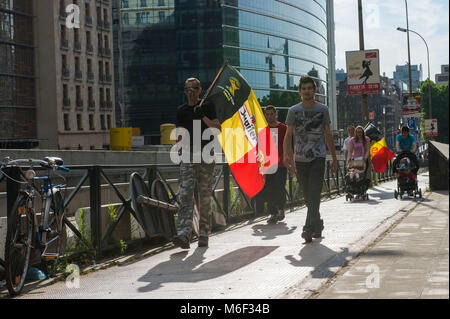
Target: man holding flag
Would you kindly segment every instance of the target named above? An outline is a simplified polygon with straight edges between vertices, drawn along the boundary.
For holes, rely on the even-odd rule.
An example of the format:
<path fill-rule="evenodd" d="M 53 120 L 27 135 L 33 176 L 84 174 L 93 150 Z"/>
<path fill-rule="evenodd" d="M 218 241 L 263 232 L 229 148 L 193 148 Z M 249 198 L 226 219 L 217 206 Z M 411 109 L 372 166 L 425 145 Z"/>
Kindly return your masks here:
<path fill-rule="evenodd" d="M 175 245 L 185 249 L 190 248 L 190 241 L 193 221 L 194 197 L 194 188 L 196 179 L 199 191 L 199 213 L 200 217 L 199 226 L 199 239 L 198 243 L 199 247 L 207 247 L 210 231 L 211 208 L 210 199 L 213 184 L 215 163 L 212 161 L 206 161 L 207 154 L 203 154 L 206 146 L 214 140 L 214 136 L 210 136 L 209 139 L 202 139 L 208 128 L 215 129 L 218 134 L 220 125 L 217 119 L 214 106 L 209 103 L 204 103 L 200 108 L 201 100 L 198 98 L 202 90 L 199 79 L 194 78 L 186 79 L 184 91 L 187 98 L 188 102 L 178 107 L 177 114 L 177 144 L 181 145 L 181 156 L 179 186 L 180 184 L 180 208 L 178 214 L 178 234 L 172 239 Z"/>
<path fill-rule="evenodd" d="M 305 76 L 300 79 L 299 88 L 299 93 L 302 98 L 302 103 L 293 106 L 289 109 L 286 121 L 287 129 L 284 141 L 284 160 L 291 176 L 297 173 L 297 179 L 300 184 L 307 208 L 307 216 L 302 235 L 306 243 L 311 242 L 313 237 L 318 238 L 322 237 L 323 223 L 319 212 L 326 158 L 326 147 L 327 145 L 332 157 L 331 172 L 335 173 L 337 169 L 337 162 L 334 141 L 331 133 L 329 112 L 327 106 L 315 101 L 315 94 L 317 90 L 315 82 L 310 76 Z M 295 155 L 292 148 L 292 138 L 294 136 Z"/>

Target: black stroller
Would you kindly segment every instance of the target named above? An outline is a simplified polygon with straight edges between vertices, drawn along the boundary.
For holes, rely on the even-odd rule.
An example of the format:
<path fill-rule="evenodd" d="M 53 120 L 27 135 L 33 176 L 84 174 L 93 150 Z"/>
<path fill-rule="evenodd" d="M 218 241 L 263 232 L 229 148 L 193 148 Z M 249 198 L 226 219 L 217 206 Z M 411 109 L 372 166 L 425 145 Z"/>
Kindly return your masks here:
<path fill-rule="evenodd" d="M 410 152 L 406 151 L 407 152 L 400 152 L 395 159 L 393 163 L 393 172 L 397 174 L 397 188 L 394 192 L 394 197 L 402 199 L 405 192 L 408 196 L 413 197 L 411 196 L 422 198 L 422 192 L 420 188 L 418 188 L 417 175 L 419 168 L 419 163 L 417 159 L 416 155 Z"/>
<path fill-rule="evenodd" d="M 354 178 L 356 177 L 351 178 L 351 171 L 348 171 L 345 177 L 345 185 L 346 197 L 346 201 L 350 200 L 351 201 L 353 200 L 355 195 L 359 197 L 364 200 L 368 200 L 369 198 L 367 191 L 370 185 L 370 180 L 367 176 L 369 166 L 368 159 L 364 163 L 364 171 L 359 173 L 359 178 Z"/>

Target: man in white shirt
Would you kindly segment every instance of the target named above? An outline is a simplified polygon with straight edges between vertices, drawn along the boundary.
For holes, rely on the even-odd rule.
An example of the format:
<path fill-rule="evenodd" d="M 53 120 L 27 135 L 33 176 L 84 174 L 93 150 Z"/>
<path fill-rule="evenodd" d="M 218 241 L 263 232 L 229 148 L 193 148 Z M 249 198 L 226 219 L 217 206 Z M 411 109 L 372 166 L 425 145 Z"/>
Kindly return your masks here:
<path fill-rule="evenodd" d="M 350 140 L 351 138 L 355 136 L 355 128 L 353 125 L 349 125 L 347 128 L 348 136 L 344 141 L 344 144 L 342 150 L 346 153 L 344 153 L 346 161 L 347 161 L 348 151 Z"/>

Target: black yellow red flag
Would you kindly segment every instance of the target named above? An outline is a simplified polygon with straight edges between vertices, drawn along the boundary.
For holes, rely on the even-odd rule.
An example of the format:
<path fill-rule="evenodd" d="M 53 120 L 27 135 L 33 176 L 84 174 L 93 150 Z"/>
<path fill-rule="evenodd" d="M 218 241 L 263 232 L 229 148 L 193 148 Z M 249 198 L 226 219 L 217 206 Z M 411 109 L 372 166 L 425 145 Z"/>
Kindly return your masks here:
<path fill-rule="evenodd" d="M 219 136 L 219 141 L 231 170 L 235 179 L 245 194 L 250 198 L 254 197 L 264 186 L 265 174 L 270 173 L 277 169 L 279 158 L 277 148 L 272 137 L 260 105 L 251 87 L 239 72 L 234 67 L 225 64 L 207 99 L 214 103 L 218 120 L 220 121 L 222 130 Z"/>

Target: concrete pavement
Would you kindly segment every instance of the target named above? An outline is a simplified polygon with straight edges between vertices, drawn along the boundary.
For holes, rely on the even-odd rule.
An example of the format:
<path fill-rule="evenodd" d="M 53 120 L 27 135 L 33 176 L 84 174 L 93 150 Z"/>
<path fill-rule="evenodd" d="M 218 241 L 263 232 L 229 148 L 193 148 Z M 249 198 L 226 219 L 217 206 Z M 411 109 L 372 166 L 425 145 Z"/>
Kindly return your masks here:
<path fill-rule="evenodd" d="M 321 289 L 323 292 L 316 297 L 321 299 L 354 298 L 385 299 L 411 298 L 436 299 L 449 299 L 449 192 L 435 192 L 422 202 L 409 214 L 390 232 L 370 249 L 346 267 L 346 272 Z"/>
<path fill-rule="evenodd" d="M 31 292 L 24 294 L 18 298 L 126 298 L 130 299 L 141 298 L 185 299 L 190 298 L 208 299 L 217 298 L 245 299 L 250 298 L 306 298 L 317 291 L 332 278 L 340 269 L 366 249 L 369 245 L 417 205 L 419 200 L 409 199 L 395 200 L 393 194 L 397 181 L 391 181 L 369 190 L 370 201 L 345 202 L 345 196 L 322 202 L 321 211 L 325 226 L 322 238 L 305 245 L 300 235 L 306 216 L 306 209 L 302 208 L 286 214 L 286 220 L 275 225 L 267 225 L 266 218 L 261 218 L 235 226 L 231 226 L 229 230 L 215 234 L 210 239 L 210 248 L 198 248 L 196 243 L 192 243 L 190 251 L 174 248 L 131 263 L 124 262 L 120 265 L 81 276 L 78 288 L 68 288 L 64 281 L 50 285 L 45 282 L 37 284 Z M 424 193 L 427 186 L 428 175 L 419 175 L 419 184 Z"/>

